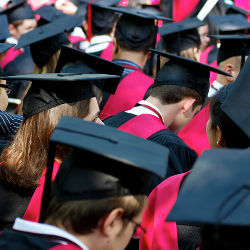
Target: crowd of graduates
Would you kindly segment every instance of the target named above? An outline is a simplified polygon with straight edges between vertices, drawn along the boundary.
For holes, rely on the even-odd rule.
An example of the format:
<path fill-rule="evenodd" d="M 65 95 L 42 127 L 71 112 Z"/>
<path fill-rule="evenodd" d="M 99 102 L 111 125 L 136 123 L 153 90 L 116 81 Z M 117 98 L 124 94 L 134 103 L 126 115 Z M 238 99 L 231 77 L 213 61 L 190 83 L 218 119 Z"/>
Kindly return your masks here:
<path fill-rule="evenodd" d="M 0 249 L 24 249 L 145 250 L 250 249 L 248 237 L 250 230 L 249 216 L 250 136 L 250 55 L 250 8 L 248 0 L 197 0 L 193 1 L 175 0 L 17 0 L 0 0 L 0 11 Z"/>

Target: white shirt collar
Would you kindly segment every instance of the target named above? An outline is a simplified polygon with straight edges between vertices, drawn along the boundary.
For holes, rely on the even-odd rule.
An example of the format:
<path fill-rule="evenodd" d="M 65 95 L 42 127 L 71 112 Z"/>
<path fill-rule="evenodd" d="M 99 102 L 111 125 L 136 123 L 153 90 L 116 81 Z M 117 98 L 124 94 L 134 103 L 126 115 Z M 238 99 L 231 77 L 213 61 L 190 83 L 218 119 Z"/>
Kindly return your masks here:
<path fill-rule="evenodd" d="M 217 91 L 221 89 L 224 85 L 215 80 L 212 84 L 212 85 Z"/>
<path fill-rule="evenodd" d="M 68 240 L 74 243 L 78 246 L 85 250 L 89 250 L 89 248 L 81 241 L 71 234 L 55 226 L 39 223 L 29 221 L 18 218 L 16 218 L 16 219 L 12 229 L 23 232 L 39 234 L 40 235 L 44 235 L 57 236 Z"/>
<path fill-rule="evenodd" d="M 159 118 L 157 114 L 149 109 L 143 106 L 138 106 L 134 107 L 130 110 L 129 110 L 125 112 L 137 115 L 146 114 L 150 114 L 155 116 Z M 163 116 L 158 108 L 154 105 L 144 100 L 142 100 L 138 103 L 142 105 L 143 104 L 147 105 L 156 110 L 160 115 L 164 123 L 164 119 Z"/>

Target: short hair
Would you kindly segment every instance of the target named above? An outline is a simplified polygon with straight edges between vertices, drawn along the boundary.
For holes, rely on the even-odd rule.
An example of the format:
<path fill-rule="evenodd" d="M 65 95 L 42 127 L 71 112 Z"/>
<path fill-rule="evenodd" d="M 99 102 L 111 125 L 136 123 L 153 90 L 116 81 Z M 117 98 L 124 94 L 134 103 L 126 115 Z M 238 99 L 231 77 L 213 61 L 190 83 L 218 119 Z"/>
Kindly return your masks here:
<path fill-rule="evenodd" d="M 45 222 L 52 225 L 58 226 L 62 225 L 67 231 L 82 235 L 91 233 L 94 229 L 98 228 L 98 224 L 102 218 L 109 214 L 113 210 L 117 208 L 123 208 L 124 212 L 123 217 L 125 226 L 128 221 L 128 219 L 132 219 L 138 215 L 142 210 L 144 206 L 146 197 L 145 195 L 114 197 L 98 199 L 90 200 L 63 201 L 58 201 L 52 188 L 51 194 L 51 198 L 47 209 L 45 213 Z"/>
<path fill-rule="evenodd" d="M 195 101 L 193 104 L 193 111 L 197 106 L 202 105 L 202 98 L 200 94 L 195 90 L 184 86 L 174 85 L 163 85 L 161 86 L 153 87 L 150 92 L 150 96 L 155 97 L 156 97 L 164 104 L 172 104 L 177 103 L 181 101 L 185 98 L 190 97 L 195 99 Z"/>
<path fill-rule="evenodd" d="M 220 129 L 227 148 L 246 148 L 250 146 L 250 141 L 248 137 L 221 109 L 221 102 L 219 96 L 223 89 L 220 91 L 210 99 L 210 110 L 211 128 L 212 130 L 216 130 L 218 125 Z"/>
<path fill-rule="evenodd" d="M 10 24 L 14 24 L 13 25 L 16 29 L 18 26 L 23 24 L 24 20 L 16 20 L 18 21 L 14 21 Z"/>

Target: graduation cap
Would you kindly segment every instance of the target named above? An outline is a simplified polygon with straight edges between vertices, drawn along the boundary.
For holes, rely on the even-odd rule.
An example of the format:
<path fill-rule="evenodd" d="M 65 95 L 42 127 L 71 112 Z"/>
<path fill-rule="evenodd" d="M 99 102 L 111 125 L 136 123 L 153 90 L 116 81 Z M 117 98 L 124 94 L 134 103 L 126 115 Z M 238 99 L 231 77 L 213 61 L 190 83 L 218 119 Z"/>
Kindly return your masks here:
<path fill-rule="evenodd" d="M 62 117 L 52 135 L 50 141 L 50 148 L 48 158 L 48 164 L 44 189 L 40 221 L 43 221 L 45 211 L 48 206 L 51 183 L 51 176 L 53 169 L 55 150 L 57 143 L 72 147 L 73 149 L 62 163 L 53 184 L 56 196 L 59 201 L 86 200 L 93 199 L 98 199 L 131 195 L 148 195 L 148 188 L 154 176 L 165 177 L 168 160 L 169 150 L 162 146 L 116 129 L 111 127 L 98 124 L 71 117 Z M 83 164 L 83 158 L 85 162 L 91 161 L 91 164 Z"/>
<path fill-rule="evenodd" d="M 197 46 L 200 46 L 200 36 L 197 29 L 199 27 L 205 25 L 205 23 L 197 18 L 198 17 L 192 17 L 194 18 L 189 18 L 184 20 L 184 21 L 172 23 L 170 24 L 165 24 L 161 27 L 159 29 L 159 33 L 164 39 L 166 50 L 172 53 L 176 53 L 179 55 L 180 51 Z"/>
<path fill-rule="evenodd" d="M 234 35 L 210 35 L 210 37 L 212 37 L 216 39 L 219 39 L 221 43 L 218 53 L 217 62 L 218 64 L 223 61 L 231 57 L 237 56 L 241 56 L 242 58 L 241 65 L 241 69 L 244 64 L 246 55 L 249 55 L 250 51 L 250 35 L 236 34 Z"/>
<path fill-rule="evenodd" d="M 209 82 L 210 72 L 214 72 L 223 75 L 230 76 L 229 74 L 219 69 L 198 62 L 188 58 L 182 57 L 172 54 L 151 49 L 152 52 L 157 54 L 158 56 L 157 68 L 159 69 L 160 62 L 159 60 L 160 56 L 162 56 L 169 59 L 169 60 L 158 72 L 154 82 L 153 87 L 156 87 L 164 85 L 177 85 L 186 87 L 191 88 L 197 91 L 201 96 L 204 104 L 207 97 L 209 89 Z"/>
<path fill-rule="evenodd" d="M 177 200 L 166 221 L 174 221 L 180 224 L 197 225 L 201 226 L 202 244 L 201 249 L 249 249 L 249 241 L 247 236 L 250 230 L 249 207 L 250 209 L 249 191 L 250 187 L 249 182 L 249 176 L 250 148 L 246 149 L 212 149 L 204 152 L 195 163 L 191 173 L 186 177 L 181 186 Z M 238 248 L 243 246 L 248 248 Z"/>
<path fill-rule="evenodd" d="M 73 103 L 94 97 L 92 89 L 92 85 L 94 81 L 104 79 L 110 79 L 119 78 L 119 76 L 103 74 L 94 74 L 54 73 L 49 73 L 45 74 L 33 74 L 10 76 L 3 77 L 0 79 L 13 80 L 27 80 L 32 82 L 31 86 L 28 91 L 24 98 L 23 103 L 23 113 L 24 119 L 44 111 L 65 103 Z"/>
<path fill-rule="evenodd" d="M 0 43 L 0 54 L 4 53 L 10 49 L 14 46 L 15 46 L 15 44 L 5 43 Z"/>
<path fill-rule="evenodd" d="M 232 2 L 228 4 L 226 4 L 226 14 L 240 14 L 244 16 L 245 18 L 250 15 L 250 12 L 244 9 L 237 6 Z"/>
<path fill-rule="evenodd" d="M 229 15 L 217 16 L 211 16 L 209 17 L 209 21 L 215 25 L 217 27 L 218 27 L 220 34 L 227 34 L 244 33 L 244 31 L 249 29 L 250 27 L 250 23 L 246 20 L 248 19 L 244 18 L 241 14 L 227 14 Z"/>
<path fill-rule="evenodd" d="M 22 0 L 12 0 L 14 1 L 10 1 L 10 2 L 5 9 L 0 11 L 0 14 L 7 14 L 8 19 L 9 23 L 12 23 L 16 21 L 28 19 L 34 19 L 35 17 L 35 13 L 27 2 L 28 1 Z"/>
<path fill-rule="evenodd" d="M 132 48 L 137 48 L 141 46 L 150 39 L 154 38 L 154 44 L 156 44 L 156 37 L 158 30 L 158 25 L 154 22 L 157 20 L 173 21 L 172 19 L 165 17 L 156 15 L 147 11 L 143 9 L 119 8 L 113 7 L 107 8 L 122 15 L 119 19 L 116 28 L 116 34 L 120 37 Z"/>
<path fill-rule="evenodd" d="M 0 14 L 0 22 L 1 26 L 0 33 L 0 41 L 5 41 L 9 36 L 10 38 L 10 35 L 8 25 L 8 20 L 6 15 L 4 14 Z"/>
<path fill-rule="evenodd" d="M 87 20 L 88 26 L 87 37 L 89 41 L 90 41 L 92 33 L 96 35 L 103 35 L 109 33 L 112 29 L 116 20 L 117 20 L 117 14 L 115 13 L 111 10 L 106 9 L 105 7 L 116 6 L 122 0 L 80 0 L 80 2 L 87 4 Z"/>
<path fill-rule="evenodd" d="M 72 73 L 95 74 L 107 74 L 116 75 L 121 77 L 124 70 L 124 67 L 121 66 L 107 60 L 101 58 L 97 56 L 92 55 L 76 49 L 65 46 L 63 46 L 58 60 L 55 72 L 57 73 L 61 72 L 66 73 Z M 112 79 L 103 79 L 99 81 L 96 81 L 93 83 L 103 91 L 108 92 L 114 94 L 119 83 L 121 79 L 117 78 Z"/>
<path fill-rule="evenodd" d="M 249 111 L 250 101 L 249 97 L 250 89 L 249 79 L 250 75 L 250 59 L 248 58 L 236 80 L 234 85 L 233 85 L 221 106 L 221 110 L 241 129 L 248 138 L 250 138 L 250 116 Z"/>

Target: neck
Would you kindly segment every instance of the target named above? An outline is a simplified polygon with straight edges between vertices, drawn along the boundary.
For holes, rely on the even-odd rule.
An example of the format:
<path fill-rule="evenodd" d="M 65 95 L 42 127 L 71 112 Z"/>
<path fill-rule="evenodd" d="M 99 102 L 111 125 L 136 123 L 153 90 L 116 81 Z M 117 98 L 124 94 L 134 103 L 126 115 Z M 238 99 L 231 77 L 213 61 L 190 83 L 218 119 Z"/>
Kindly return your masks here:
<path fill-rule="evenodd" d="M 218 82 L 223 85 L 228 85 L 230 83 L 226 78 L 226 77 L 219 74 L 218 73 L 216 80 Z"/>
<path fill-rule="evenodd" d="M 141 68 L 145 68 L 144 67 L 147 61 L 148 57 L 148 55 L 143 52 L 128 51 L 126 50 L 119 49 L 119 51 L 118 52 L 113 54 L 113 59 L 115 59 L 128 60 L 133 62 L 140 66 Z"/>
<path fill-rule="evenodd" d="M 174 121 L 179 111 L 179 108 L 177 104 L 162 104 L 162 103 L 159 99 L 155 97 L 150 96 L 145 100 L 157 107 L 160 111 L 162 115 L 164 120 L 164 125 L 169 128 Z M 175 132 L 174 130 L 173 132 Z"/>

